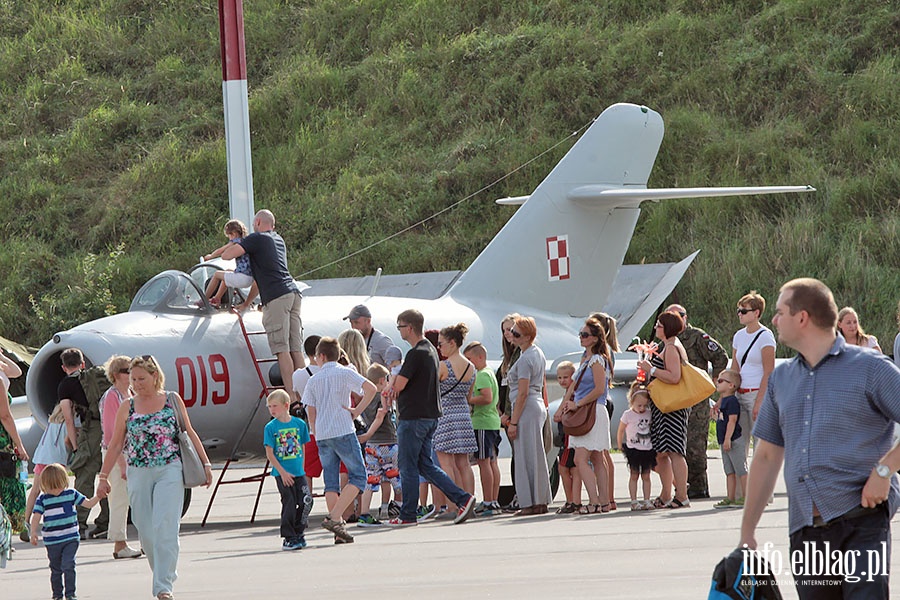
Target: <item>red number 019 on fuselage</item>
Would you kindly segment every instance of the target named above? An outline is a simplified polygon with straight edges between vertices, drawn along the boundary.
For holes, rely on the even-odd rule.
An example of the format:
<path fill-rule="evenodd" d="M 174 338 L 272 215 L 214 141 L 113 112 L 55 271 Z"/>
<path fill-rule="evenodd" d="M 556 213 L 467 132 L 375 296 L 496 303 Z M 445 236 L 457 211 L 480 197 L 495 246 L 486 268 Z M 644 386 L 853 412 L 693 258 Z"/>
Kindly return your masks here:
<path fill-rule="evenodd" d="M 175 365 L 178 382 L 178 391 L 187 407 L 192 407 L 199 402 L 199 406 L 206 406 L 209 400 L 215 405 L 221 405 L 228 402 L 230 395 L 230 378 L 227 362 L 223 354 L 212 354 L 205 358 L 199 355 L 195 357 L 179 357 L 175 359 Z"/>

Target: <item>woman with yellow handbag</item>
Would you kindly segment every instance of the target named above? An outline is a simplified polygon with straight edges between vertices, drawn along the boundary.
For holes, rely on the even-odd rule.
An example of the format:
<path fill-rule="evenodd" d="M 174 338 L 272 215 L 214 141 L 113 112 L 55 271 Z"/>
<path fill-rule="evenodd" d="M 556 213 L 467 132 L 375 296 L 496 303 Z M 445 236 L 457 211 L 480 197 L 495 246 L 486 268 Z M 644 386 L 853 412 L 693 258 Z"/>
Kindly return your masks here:
<path fill-rule="evenodd" d="M 655 508 L 681 508 L 691 506 L 687 494 L 687 465 L 686 461 L 687 427 L 690 407 L 667 412 L 663 412 L 651 401 L 651 440 L 653 448 L 657 451 L 657 463 L 656 470 L 661 480 L 662 488 L 660 495 L 654 502 Z M 648 374 L 650 383 L 655 379 L 670 384 L 678 384 L 682 376 L 682 365 L 687 362 L 687 353 L 676 336 L 684 330 L 684 322 L 678 314 L 671 312 L 666 312 L 659 315 L 655 325 L 655 335 L 662 343 L 657 353 L 648 360 L 640 361 L 637 366 Z M 674 496 L 671 494 L 674 482 Z"/>

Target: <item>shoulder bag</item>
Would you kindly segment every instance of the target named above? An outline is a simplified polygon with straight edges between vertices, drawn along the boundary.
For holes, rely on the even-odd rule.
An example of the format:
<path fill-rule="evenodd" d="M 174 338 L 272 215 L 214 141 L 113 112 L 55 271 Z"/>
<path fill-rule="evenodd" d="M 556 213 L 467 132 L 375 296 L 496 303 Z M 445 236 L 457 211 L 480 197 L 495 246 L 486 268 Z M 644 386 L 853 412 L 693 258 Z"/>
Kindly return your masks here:
<path fill-rule="evenodd" d="M 715 393 L 715 386 L 707 373 L 682 360 L 680 381 L 676 384 L 665 383 L 659 379 L 654 379 L 647 387 L 653 402 L 661 412 L 667 413 L 682 409 L 691 407 Z"/>
<path fill-rule="evenodd" d="M 594 401 L 582 404 L 576 406 L 575 410 L 564 412 L 561 421 L 564 433 L 570 436 L 582 436 L 587 434 L 593 427 L 596 421 L 596 400 Z M 590 367 L 586 364 L 580 373 L 574 386 L 572 397 L 580 384 L 586 370 Z"/>
<path fill-rule="evenodd" d="M 178 406 L 172 399 L 169 392 L 166 392 L 167 402 L 174 409 L 178 430 L 177 438 L 181 454 L 184 488 L 194 488 L 207 483 L 207 479 L 205 468 L 193 443 L 185 428 L 182 414 Z"/>

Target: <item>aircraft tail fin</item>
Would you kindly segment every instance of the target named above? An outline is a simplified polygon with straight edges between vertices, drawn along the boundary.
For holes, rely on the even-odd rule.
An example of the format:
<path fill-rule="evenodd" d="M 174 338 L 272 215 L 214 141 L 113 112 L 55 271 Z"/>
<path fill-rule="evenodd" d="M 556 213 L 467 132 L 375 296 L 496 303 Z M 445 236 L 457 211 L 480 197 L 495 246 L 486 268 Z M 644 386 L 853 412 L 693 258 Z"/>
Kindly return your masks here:
<path fill-rule="evenodd" d="M 511 310 L 526 311 L 530 309 L 581 318 L 606 303 L 623 260 L 640 213 L 640 203 L 646 200 L 801 192 L 816 191 L 810 186 L 783 186 L 647 189 L 647 183 L 664 134 L 663 120 L 658 113 L 644 106 L 622 103 L 611 106 L 604 111 L 530 195 L 500 200 L 504 204 L 522 204 L 518 210 L 448 292 L 454 298 L 475 303 L 482 297 L 507 298 Z"/>
<path fill-rule="evenodd" d="M 579 317 L 605 303 L 617 271 L 622 262 L 639 214 L 639 200 L 589 199 L 586 203 L 570 197 L 570 193 L 587 185 L 612 189 L 645 188 L 663 136 L 663 121 L 659 114 L 649 108 L 628 104 L 615 104 L 602 113 L 534 191 L 450 290 L 449 294 L 457 299 L 484 297 L 509 298 L 511 306 L 526 309 L 530 307 Z"/>

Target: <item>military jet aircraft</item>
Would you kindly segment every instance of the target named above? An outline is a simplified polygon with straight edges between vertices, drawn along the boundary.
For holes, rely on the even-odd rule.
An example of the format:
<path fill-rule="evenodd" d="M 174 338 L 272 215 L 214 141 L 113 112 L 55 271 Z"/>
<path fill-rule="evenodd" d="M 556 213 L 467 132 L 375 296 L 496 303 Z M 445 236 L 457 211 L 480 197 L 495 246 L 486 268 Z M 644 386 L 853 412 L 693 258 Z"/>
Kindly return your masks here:
<path fill-rule="evenodd" d="M 500 358 L 500 320 L 509 312 L 534 316 L 539 327 L 538 342 L 548 359 L 548 374 L 554 374 L 554 362 L 579 349 L 576 334 L 585 316 L 600 308 L 618 318 L 621 339 L 628 341 L 655 312 L 684 274 L 697 252 L 674 264 L 621 266 L 644 200 L 815 191 L 810 186 L 656 189 L 646 187 L 664 132 L 662 116 L 645 106 L 615 104 L 604 111 L 529 196 L 497 201 L 521 206 L 465 272 L 385 276 L 370 290 L 371 279 L 314 282 L 304 295 L 302 312 L 305 334 L 335 335 L 348 325 L 342 319 L 356 304 L 365 303 L 373 314 L 374 327 L 389 334 L 403 348 L 395 329 L 396 315 L 408 308 L 417 308 L 425 315 L 427 329 L 463 322 L 470 328 L 469 340 L 482 340 L 492 359 Z M 165 270 L 141 287 L 127 312 L 95 320 L 54 335 L 36 355 L 27 376 L 26 393 L 33 417 L 31 439 L 35 444 L 57 399 L 57 386 L 63 375 L 59 358 L 63 349 L 79 347 L 90 364 L 101 364 L 114 354 L 155 355 L 165 373 L 167 389 L 177 390 L 185 400 L 193 423 L 213 460 L 262 453 L 262 428 L 269 418 L 264 402 L 260 402 L 263 385 L 273 385 L 267 368 L 257 373 L 257 360 L 270 356 L 261 325 L 261 312 L 251 310 L 243 314 L 214 308 L 207 302 L 203 291 L 214 264 L 200 264 L 189 273 Z"/>

